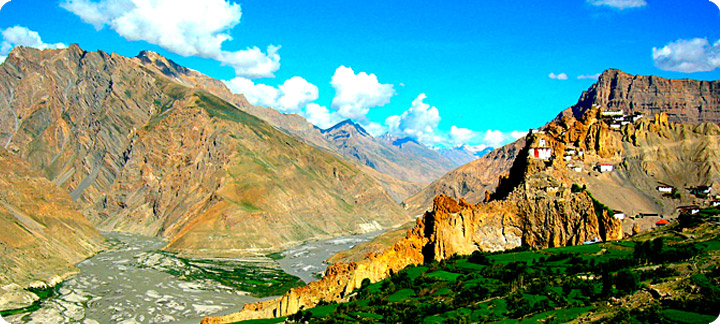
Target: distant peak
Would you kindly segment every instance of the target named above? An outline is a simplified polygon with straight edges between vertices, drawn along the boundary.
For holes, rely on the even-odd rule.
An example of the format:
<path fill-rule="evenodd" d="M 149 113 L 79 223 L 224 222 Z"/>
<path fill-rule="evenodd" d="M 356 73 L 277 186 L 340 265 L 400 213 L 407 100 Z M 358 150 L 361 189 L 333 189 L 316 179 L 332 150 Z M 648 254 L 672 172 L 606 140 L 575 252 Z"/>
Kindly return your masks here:
<path fill-rule="evenodd" d="M 166 75 L 173 77 L 176 77 L 180 74 L 186 74 L 191 73 L 189 69 L 184 67 L 165 57 L 156 52 L 148 50 L 143 50 L 136 56 L 142 63 L 155 66 Z"/>
<path fill-rule="evenodd" d="M 329 128 L 322 131 L 322 133 L 326 133 L 335 131 L 340 130 L 347 130 L 348 128 L 356 130 L 359 133 L 365 136 L 371 136 L 364 128 L 350 119 L 347 119 Z"/>

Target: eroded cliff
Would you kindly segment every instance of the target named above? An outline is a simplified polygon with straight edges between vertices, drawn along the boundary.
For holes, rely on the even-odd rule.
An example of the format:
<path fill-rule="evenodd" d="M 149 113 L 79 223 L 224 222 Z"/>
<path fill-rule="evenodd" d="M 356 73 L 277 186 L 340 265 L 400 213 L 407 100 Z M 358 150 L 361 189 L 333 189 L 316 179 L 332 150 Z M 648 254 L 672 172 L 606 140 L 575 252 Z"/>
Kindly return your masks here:
<path fill-rule="evenodd" d="M 162 236 L 170 239 L 169 250 L 186 254 L 209 256 L 229 256 L 263 254 L 308 240 L 388 228 L 408 221 L 409 217 L 394 201 L 377 178 L 367 174 L 364 169 L 333 154 L 306 144 L 239 108 L 249 106 L 242 96 L 230 95 L 222 83 L 145 52 L 136 59 L 100 52 L 87 52 L 72 44 L 68 49 L 43 51 L 17 46 L 0 68 L 0 143 L 69 193 L 89 219 L 103 229 Z M 226 93 L 227 101 L 213 93 Z"/>
<path fill-rule="evenodd" d="M 20 288 L 53 286 L 67 276 L 77 271 L 74 264 L 94 254 L 103 247 L 104 239 L 84 216 L 80 213 L 67 192 L 33 171 L 27 164 L 15 156 L 0 148 L 0 195 L 0 310 L 29 306 L 37 298 Z"/>

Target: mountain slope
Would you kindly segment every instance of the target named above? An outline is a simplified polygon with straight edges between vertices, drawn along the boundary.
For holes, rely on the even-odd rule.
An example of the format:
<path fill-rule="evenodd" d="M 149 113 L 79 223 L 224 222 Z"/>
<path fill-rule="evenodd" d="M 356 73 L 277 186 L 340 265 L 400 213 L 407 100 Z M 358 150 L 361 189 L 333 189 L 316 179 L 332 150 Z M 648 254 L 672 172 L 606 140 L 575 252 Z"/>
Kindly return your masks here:
<path fill-rule="evenodd" d="M 645 143 L 657 150 L 665 150 L 658 153 L 660 157 L 669 157 L 696 156 L 697 150 L 688 150 L 691 141 L 700 148 L 714 145 L 714 139 L 708 137 L 704 139 L 690 140 L 683 138 L 693 134 L 704 136 L 712 135 L 712 132 L 694 132 L 695 126 L 705 122 L 720 123 L 720 81 L 673 80 L 652 76 L 635 76 L 612 68 L 601 74 L 598 81 L 582 94 L 577 103 L 559 114 L 553 122 L 560 124 L 564 116 L 580 119 L 596 106 L 609 111 L 621 110 L 627 115 L 642 113 L 649 118 L 663 112 L 668 115 L 668 122 L 684 124 L 687 126 L 674 125 L 677 133 L 654 139 L 652 143 Z M 497 184 L 497 179 L 509 169 L 513 162 L 519 148 L 524 146 L 524 141 L 520 140 L 500 148 L 445 175 L 425 188 L 419 193 L 405 200 L 406 208 L 413 214 L 421 213 L 432 205 L 432 200 L 436 195 L 443 194 L 456 198 L 464 197 L 472 202 L 482 201 L 486 192 L 492 192 Z M 646 180 L 639 190 L 643 192 L 652 191 L 657 184 L 652 182 L 667 180 L 679 187 L 691 185 L 700 185 L 707 181 L 713 182 L 714 176 L 698 176 L 681 180 L 685 174 L 681 163 L 671 166 L 658 162 L 656 154 L 649 154 L 650 147 L 641 148 L 639 152 L 631 147 L 638 146 L 625 139 L 618 139 L 630 146 L 626 152 L 630 155 L 643 154 L 636 163 L 644 165 L 653 164 L 658 171 L 668 167 L 676 173 Z M 617 198 L 602 201 L 620 210 L 635 210 L 639 212 L 668 213 L 674 204 L 651 203 L 642 208 L 630 207 L 631 202 L 613 203 L 624 198 L 617 196 Z M 624 180 L 609 180 L 604 182 L 588 181 L 592 192 L 603 196 L 602 188 L 613 187 L 622 187 L 627 184 Z M 660 199 L 654 195 L 649 196 L 639 193 L 632 193 L 634 197 L 646 196 L 643 201 Z M 617 178 L 616 173 L 611 176 L 601 178 Z M 709 126 L 698 126 L 702 129 Z M 712 151 L 704 148 L 705 152 Z"/>
<path fill-rule="evenodd" d="M 495 190 L 486 197 L 487 203 L 474 204 L 442 195 L 434 198 L 433 209 L 417 220 L 415 227 L 408 231 L 406 236 L 381 253 L 370 254 L 360 261 L 333 265 L 326 272 L 325 277 L 304 287 L 291 290 L 279 299 L 246 305 L 240 313 L 214 318 L 206 318 L 203 323 L 228 323 L 240 320 L 284 316 L 318 305 L 320 301 L 347 301 L 352 291 L 360 287 L 365 279 L 376 282 L 410 265 L 443 260 L 459 255 L 468 255 L 475 251 L 498 251 L 519 247 L 542 248 L 575 245 L 594 240 L 605 241 L 619 240 L 626 234 L 627 225 L 636 225 L 642 217 L 622 219 L 614 218 L 614 205 L 627 202 L 632 206 L 659 208 L 661 213 L 670 209 L 673 214 L 662 214 L 672 221 L 676 205 L 688 202 L 665 199 L 648 184 L 666 182 L 675 185 L 717 185 L 720 174 L 718 154 L 720 139 L 720 127 L 712 122 L 695 125 L 675 124 L 668 121 L 668 116 L 662 113 L 626 124 L 618 128 L 611 126 L 614 122 L 603 117 L 601 107 L 593 107 L 578 118 L 567 116 L 549 123 L 543 131 L 530 133 L 515 157 L 507 175 L 501 177 Z M 615 169 L 599 172 L 591 169 L 600 165 L 612 165 Z M 702 199 L 703 206 L 710 203 Z"/>
<path fill-rule="evenodd" d="M 28 306 L 9 297 L 16 293 L 22 296 L 28 294 L 6 285 L 16 284 L 20 287 L 54 285 L 67 275 L 76 271 L 74 264 L 92 255 L 102 248 L 104 239 L 91 224 L 77 209 L 67 192 L 36 173 L 25 163 L 15 156 L 0 148 L 0 196 L 0 288 L 0 310 Z"/>
<path fill-rule="evenodd" d="M 669 116 L 669 121 L 674 123 L 695 124 L 706 122 L 720 123 L 720 81 L 701 81 L 686 79 L 679 80 L 667 79 L 655 76 L 632 75 L 616 69 L 610 69 L 603 72 L 596 83 L 582 94 L 577 104 L 569 109 L 577 119 L 595 104 L 607 110 L 622 110 L 629 115 L 638 112 L 642 112 L 651 116 L 662 112 Z"/>
<path fill-rule="evenodd" d="M 462 197 L 471 202 L 481 202 L 485 200 L 487 194 L 493 192 L 498 183 L 500 176 L 508 173 L 521 149 L 525 147 L 525 139 L 521 138 L 512 143 L 499 148 L 448 173 L 430 184 L 417 194 L 407 199 L 403 202 L 406 208 L 414 215 L 422 214 L 430 207 L 435 196 L 442 194 L 456 198 Z"/>
<path fill-rule="evenodd" d="M 167 237 L 171 242 L 168 249 L 189 254 L 234 255 L 263 253 L 306 240 L 389 227 L 406 221 L 407 217 L 378 182 L 351 163 L 297 140 L 204 89 L 187 87 L 178 76 L 160 65 L 149 66 L 140 58 L 127 58 L 114 54 L 84 52 L 75 44 L 66 49 L 41 51 L 17 47 L 0 68 L 0 99 L 3 131 L 0 140 L 10 150 L 40 170 L 44 176 L 66 189 L 92 221 L 103 229 L 125 231 Z"/>
<path fill-rule="evenodd" d="M 377 170 L 382 173 L 387 174 L 404 181 L 419 183 L 428 183 L 440 176 L 454 166 L 450 160 L 446 159 L 436 152 L 414 141 L 397 139 L 389 141 L 384 138 L 375 138 L 366 131 L 359 125 L 349 120 L 346 120 L 328 129 L 322 131 L 322 133 L 341 155 Z"/>
<path fill-rule="evenodd" d="M 144 67 L 165 75 L 174 81 L 193 88 L 203 89 L 233 104 L 240 109 L 269 123 L 278 129 L 308 144 L 334 153 L 350 161 L 355 162 L 363 166 L 368 166 L 365 160 L 360 160 L 355 156 L 344 149 L 344 145 L 351 144 L 346 141 L 334 141 L 319 129 L 297 114 L 285 114 L 273 109 L 249 104 L 242 94 L 234 94 L 220 81 L 204 75 L 196 71 L 185 68 L 153 52 L 143 51 L 136 58 Z M 424 186 L 414 179 L 412 174 L 401 179 L 394 175 L 407 173 L 402 165 L 392 165 L 388 172 L 381 172 L 372 167 L 361 168 L 368 174 L 377 180 L 396 201 L 400 201 L 419 191 Z M 394 155 L 409 155 L 399 153 L 395 147 L 388 147 L 388 150 L 383 150 L 385 154 L 390 154 L 390 159 Z M 384 145 L 382 141 L 374 139 L 370 136 L 369 140 L 360 140 L 359 144 L 366 144 L 371 141 L 373 146 L 378 143 Z M 372 156 L 373 159 L 388 160 L 387 156 Z M 362 146 L 356 146 L 351 149 L 363 151 L 367 150 Z M 425 150 L 431 150 L 423 146 Z"/>

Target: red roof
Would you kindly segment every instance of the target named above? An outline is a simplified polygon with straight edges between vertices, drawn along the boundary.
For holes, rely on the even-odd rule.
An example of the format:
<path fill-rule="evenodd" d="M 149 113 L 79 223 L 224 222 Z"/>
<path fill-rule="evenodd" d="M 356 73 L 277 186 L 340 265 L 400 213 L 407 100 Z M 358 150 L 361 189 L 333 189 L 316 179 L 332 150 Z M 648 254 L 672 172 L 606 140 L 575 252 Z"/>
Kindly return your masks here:
<path fill-rule="evenodd" d="M 658 221 L 657 220 L 656 225 L 668 225 L 669 223 L 666 219 L 662 219 Z"/>

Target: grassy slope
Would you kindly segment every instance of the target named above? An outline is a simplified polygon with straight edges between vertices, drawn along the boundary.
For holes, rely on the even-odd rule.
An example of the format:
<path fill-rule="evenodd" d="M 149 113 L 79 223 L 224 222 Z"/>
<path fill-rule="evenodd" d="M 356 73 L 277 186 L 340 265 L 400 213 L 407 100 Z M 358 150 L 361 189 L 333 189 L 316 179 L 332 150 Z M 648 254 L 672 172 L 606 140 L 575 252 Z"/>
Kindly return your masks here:
<path fill-rule="evenodd" d="M 623 241 L 548 249 L 536 251 L 520 250 L 453 258 L 445 261 L 406 269 L 388 279 L 377 283 L 364 285 L 349 303 L 325 305 L 302 312 L 303 321 L 314 323 L 466 323 L 485 322 L 508 323 L 566 323 L 582 318 L 590 322 L 667 323 L 702 323 L 712 319 L 719 310 L 706 305 L 720 305 L 720 268 L 717 264 L 720 257 L 720 231 L 717 225 L 702 224 L 685 232 L 675 225 Z M 673 293 L 667 298 L 652 298 L 650 289 L 663 293 Z M 285 319 L 240 322 L 243 323 L 276 323 Z M 297 314 L 289 317 L 291 321 L 302 318 Z M 719 213 L 719 210 L 707 210 L 707 214 Z M 658 238 L 662 239 L 662 248 L 658 244 Z"/>

